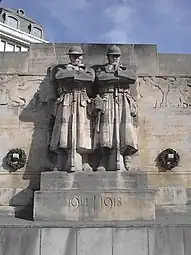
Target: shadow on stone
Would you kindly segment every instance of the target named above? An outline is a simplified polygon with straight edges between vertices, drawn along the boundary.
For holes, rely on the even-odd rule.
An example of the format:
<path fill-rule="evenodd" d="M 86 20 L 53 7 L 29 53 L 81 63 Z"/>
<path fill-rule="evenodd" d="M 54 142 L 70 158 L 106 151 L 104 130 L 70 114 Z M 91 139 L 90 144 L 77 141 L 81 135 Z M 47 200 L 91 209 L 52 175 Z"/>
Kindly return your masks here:
<path fill-rule="evenodd" d="M 47 74 L 42 81 L 41 77 L 34 76 L 34 80 L 39 80 L 40 85 L 38 90 L 34 95 L 32 99 L 20 114 L 19 119 L 22 123 L 23 122 L 33 123 L 33 130 L 32 139 L 29 152 L 27 156 L 27 162 L 23 176 L 23 180 L 29 180 L 29 186 L 18 194 L 14 196 L 12 200 L 18 199 L 22 198 L 22 195 L 26 194 L 26 190 L 31 190 L 34 194 L 34 191 L 39 189 L 40 181 L 40 173 L 51 169 L 51 166 L 54 162 L 54 155 L 49 152 L 48 147 L 48 136 L 50 125 L 49 121 L 51 116 L 52 104 L 51 96 L 53 96 L 50 85 L 50 69 L 48 69 Z M 27 219 L 29 214 L 32 220 L 32 208 L 31 204 L 24 206 L 22 211 L 17 213 L 16 217 L 20 217 L 25 218 L 25 212 L 27 208 L 31 208 L 31 213 L 26 214 Z M 33 79 L 33 77 L 30 78 Z"/>
<path fill-rule="evenodd" d="M 29 220 L 32 220 L 33 218 L 33 196 L 34 190 L 29 187 L 26 188 L 22 190 L 18 193 L 13 196 L 9 201 L 9 205 L 15 207 L 15 217 L 18 218 Z"/>

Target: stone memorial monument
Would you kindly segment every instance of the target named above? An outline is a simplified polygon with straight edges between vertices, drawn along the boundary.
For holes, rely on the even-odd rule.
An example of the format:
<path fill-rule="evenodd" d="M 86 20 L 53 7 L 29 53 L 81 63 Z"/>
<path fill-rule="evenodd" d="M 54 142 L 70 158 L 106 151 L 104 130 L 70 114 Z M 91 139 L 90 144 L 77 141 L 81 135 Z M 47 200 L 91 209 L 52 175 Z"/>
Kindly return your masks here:
<path fill-rule="evenodd" d="M 41 186 L 40 191 L 35 192 L 34 215 L 35 220 L 75 220 L 82 221 L 87 220 L 98 221 L 127 220 L 139 218 L 142 219 L 154 219 L 155 215 L 154 200 L 154 190 L 149 189 L 145 189 L 146 176 L 142 173 L 131 173 L 131 156 L 138 151 L 138 141 L 136 131 L 133 125 L 133 119 L 137 116 L 138 112 L 136 100 L 132 96 L 130 92 L 130 86 L 136 86 L 136 73 L 130 65 L 126 67 L 120 64 L 121 51 L 118 46 L 113 45 L 108 48 L 107 53 L 108 63 L 93 66 L 89 68 L 82 64 L 83 52 L 79 46 L 72 46 L 68 53 L 71 63 L 64 65 L 55 66 L 52 70 L 53 80 L 53 87 L 56 87 L 57 97 L 54 106 L 54 122 L 50 142 L 50 150 L 54 150 L 57 155 L 57 164 L 53 172 L 42 173 L 41 178 Z"/>
<path fill-rule="evenodd" d="M 190 126 L 191 102 L 191 54 L 172 54 L 158 53 L 156 45 L 94 44 L 48 44 L 32 44 L 29 52 L 9 53 L 0 53 L 0 157 L 1 161 L 0 172 L 0 229 L 1 233 L 0 254 L 4 255 L 15 254 L 28 254 L 32 255 L 57 254 L 86 255 L 93 254 L 124 255 L 127 250 L 134 255 L 163 254 L 183 255 L 191 254 L 190 241 L 190 217 L 191 183 L 190 172 L 191 130 Z"/>

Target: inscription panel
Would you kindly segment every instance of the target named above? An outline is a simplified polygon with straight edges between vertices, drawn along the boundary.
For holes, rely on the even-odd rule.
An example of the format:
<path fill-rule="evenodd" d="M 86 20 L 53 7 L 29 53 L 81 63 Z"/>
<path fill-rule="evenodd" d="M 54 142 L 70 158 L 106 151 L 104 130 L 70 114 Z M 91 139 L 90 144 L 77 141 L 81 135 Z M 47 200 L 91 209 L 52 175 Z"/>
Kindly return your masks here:
<path fill-rule="evenodd" d="M 191 150 L 191 124 L 189 120 L 190 119 L 191 111 L 189 110 L 175 110 L 171 111 L 162 109 L 156 110 L 150 109 L 150 113 L 142 117 L 140 123 L 140 130 L 142 158 L 143 158 L 142 163 L 146 166 L 155 166 L 156 162 L 155 160 L 158 154 L 163 150 L 169 148 L 175 149 L 179 153 L 180 157 L 180 162 L 178 167 L 176 167 L 176 170 L 186 171 L 190 171 L 190 162 L 189 157 Z"/>
<path fill-rule="evenodd" d="M 93 195 L 92 197 L 87 197 L 73 196 L 66 199 L 67 201 L 67 206 L 74 210 L 76 210 L 80 208 L 87 207 L 85 208 L 91 207 L 93 211 L 96 211 L 97 206 L 98 207 L 102 209 L 110 210 L 115 208 L 118 207 L 123 206 L 122 199 L 121 197 L 117 197 L 101 196 L 97 196 Z"/>
<path fill-rule="evenodd" d="M 138 81 L 140 93 L 139 110 L 139 119 L 141 151 L 141 160 L 142 166 L 156 166 L 156 162 L 155 160 L 158 154 L 163 150 L 169 148 L 175 149 L 180 154 L 180 163 L 176 170 L 186 171 L 190 171 L 190 162 L 189 157 L 191 149 L 191 122 L 189 121 L 191 114 L 191 96 L 190 77 L 175 77 L 149 77 L 139 78 Z"/>
<path fill-rule="evenodd" d="M 145 190 L 137 192 L 129 191 L 104 192 L 100 193 L 96 192 L 87 192 L 67 191 L 43 191 L 35 191 L 34 214 L 35 220 L 81 220 L 102 221 L 121 220 L 144 219 L 148 220 L 154 218 L 154 208 L 153 199 L 154 195 L 153 190 Z"/>

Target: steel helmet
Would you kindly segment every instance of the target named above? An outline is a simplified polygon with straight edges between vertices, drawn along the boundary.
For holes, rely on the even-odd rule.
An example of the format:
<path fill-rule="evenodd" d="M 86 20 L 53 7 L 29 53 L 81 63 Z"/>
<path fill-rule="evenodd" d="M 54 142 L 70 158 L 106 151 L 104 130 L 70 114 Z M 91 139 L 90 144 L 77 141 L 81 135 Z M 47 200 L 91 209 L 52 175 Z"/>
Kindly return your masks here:
<path fill-rule="evenodd" d="M 107 52 L 107 55 L 121 55 L 121 51 L 119 47 L 117 45 L 113 45 L 110 47 L 109 48 Z"/>
<path fill-rule="evenodd" d="M 83 51 L 80 46 L 71 46 L 71 47 L 68 52 L 67 55 L 84 55 Z"/>

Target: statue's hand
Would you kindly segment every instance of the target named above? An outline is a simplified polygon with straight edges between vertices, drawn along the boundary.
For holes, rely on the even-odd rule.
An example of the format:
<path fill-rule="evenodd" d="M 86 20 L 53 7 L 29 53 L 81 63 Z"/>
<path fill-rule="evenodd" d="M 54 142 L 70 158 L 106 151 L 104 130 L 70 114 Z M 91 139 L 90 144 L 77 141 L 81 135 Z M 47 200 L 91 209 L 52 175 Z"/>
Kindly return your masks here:
<path fill-rule="evenodd" d="M 88 98 L 87 101 L 87 103 L 92 103 L 93 98 L 92 100 L 92 98 Z"/>

